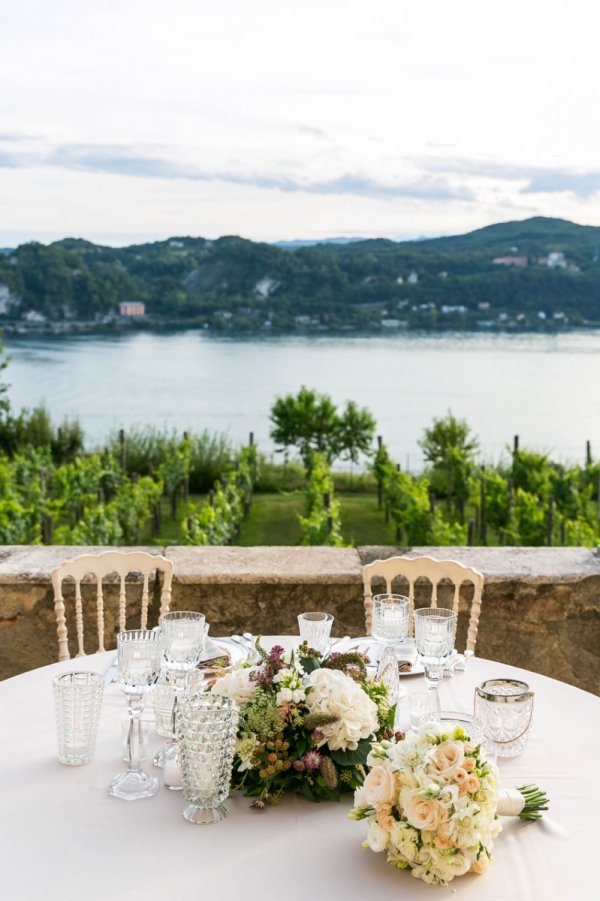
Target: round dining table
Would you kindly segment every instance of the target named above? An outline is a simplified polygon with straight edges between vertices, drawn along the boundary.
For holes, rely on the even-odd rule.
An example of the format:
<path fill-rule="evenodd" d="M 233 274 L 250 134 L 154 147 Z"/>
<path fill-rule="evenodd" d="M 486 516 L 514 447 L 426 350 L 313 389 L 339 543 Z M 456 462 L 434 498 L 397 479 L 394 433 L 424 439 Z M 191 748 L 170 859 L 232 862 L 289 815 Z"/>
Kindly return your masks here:
<path fill-rule="evenodd" d="M 600 897 L 600 877 L 595 867 L 600 850 L 600 697 L 537 674 L 475 657 L 464 672 L 442 682 L 440 696 L 442 709 L 472 711 L 475 686 L 492 677 L 526 680 L 535 693 L 535 708 L 528 747 L 520 757 L 498 760 L 505 788 L 534 782 L 546 789 L 551 807 L 540 822 L 503 818 L 503 829 L 494 846 L 494 864 L 483 874 L 458 877 L 446 887 L 430 886 L 387 864 L 385 856 L 362 848 L 367 826 L 347 818 L 353 799 L 315 804 L 295 796 L 285 796 L 279 806 L 260 811 L 251 808 L 250 800 L 237 792 L 226 801 L 230 816 L 218 823 L 205 826 L 191 824 L 182 817 L 183 795 L 162 786 L 153 798 L 127 802 L 108 795 L 110 778 L 122 768 L 121 724 L 127 705 L 116 681 L 105 686 L 95 757 L 90 764 L 74 767 L 59 764 L 51 680 L 59 673 L 80 669 L 105 673 L 116 656 L 114 650 L 40 668 L 0 683 L 1 760 L 0 767 L 0 880 L 2 898 L 12 901 L 167 901 L 218 899 L 301 901 L 328 899 L 484 899 L 488 901 L 594 901 Z M 424 689 L 423 675 L 410 675 L 400 681 L 405 696 L 398 702 L 397 727 L 408 727 L 407 693 Z M 150 735 L 146 768 L 153 770 L 152 755 L 165 741 L 155 733 Z M 297 639 L 282 636 L 262 639 L 266 647 L 276 642 L 289 648 Z"/>

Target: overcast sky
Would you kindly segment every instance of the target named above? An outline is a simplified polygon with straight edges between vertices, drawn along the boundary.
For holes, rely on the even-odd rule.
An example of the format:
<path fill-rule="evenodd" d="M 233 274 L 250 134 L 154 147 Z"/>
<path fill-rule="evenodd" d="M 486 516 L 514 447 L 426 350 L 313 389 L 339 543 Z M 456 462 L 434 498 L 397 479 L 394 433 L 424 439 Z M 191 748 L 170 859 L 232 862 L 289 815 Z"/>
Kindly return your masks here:
<path fill-rule="evenodd" d="M 522 0 L 485 3 L 475 0 L 302 0 L 301 4 L 277 0 L 0 0 L 0 246 L 72 235 L 112 244 L 185 235 L 238 234 L 258 240 L 355 236 L 412 237 L 463 232 L 494 222 L 545 214 L 600 226 L 600 52 L 600 4 L 595 0 L 572 0 L 567 4 Z"/>

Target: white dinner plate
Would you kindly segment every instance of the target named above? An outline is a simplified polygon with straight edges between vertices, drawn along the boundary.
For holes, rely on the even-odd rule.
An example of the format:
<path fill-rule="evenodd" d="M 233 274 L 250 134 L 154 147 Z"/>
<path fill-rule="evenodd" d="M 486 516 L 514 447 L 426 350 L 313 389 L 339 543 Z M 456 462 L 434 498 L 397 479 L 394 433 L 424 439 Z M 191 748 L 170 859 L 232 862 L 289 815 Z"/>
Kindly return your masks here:
<path fill-rule="evenodd" d="M 371 637 L 352 638 L 336 643 L 333 649 L 334 653 L 355 650 L 368 655 L 371 666 L 376 669 L 380 654 L 383 650 L 384 644 Z M 407 671 L 399 671 L 399 677 L 404 677 L 423 674 L 424 670 L 423 666 L 419 661 L 414 641 L 410 639 L 398 646 L 397 655 L 399 661 L 408 661 L 411 665 L 411 669 Z"/>
<path fill-rule="evenodd" d="M 249 654 L 248 650 L 239 644 L 227 638 L 216 638 L 208 637 L 206 641 L 203 657 L 200 664 L 201 668 L 210 668 L 210 661 L 216 657 L 221 651 L 224 656 L 229 656 L 230 663 L 223 669 L 230 669 L 245 663 L 248 658 Z"/>

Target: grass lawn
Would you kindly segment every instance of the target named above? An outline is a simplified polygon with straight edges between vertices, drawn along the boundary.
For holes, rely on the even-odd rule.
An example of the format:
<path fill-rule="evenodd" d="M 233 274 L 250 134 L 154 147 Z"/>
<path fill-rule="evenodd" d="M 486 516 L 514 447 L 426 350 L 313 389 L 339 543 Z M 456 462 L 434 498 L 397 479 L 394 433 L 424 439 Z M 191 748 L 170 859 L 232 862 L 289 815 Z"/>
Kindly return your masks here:
<path fill-rule="evenodd" d="M 383 509 L 378 508 L 376 494 L 367 494 L 348 493 L 335 495 L 341 500 L 341 512 L 342 532 L 345 543 L 354 546 L 373 544 L 392 545 L 396 544 L 395 527 L 391 522 L 386 525 Z"/>
<path fill-rule="evenodd" d="M 299 545 L 301 539 L 298 516 L 304 514 L 304 496 L 300 494 L 283 495 L 279 494 L 255 494 L 249 518 L 243 523 L 239 544 L 244 546 L 259 545 Z M 371 494 L 344 493 L 336 495 L 341 505 L 342 533 L 346 544 L 351 545 L 374 544 L 395 544 L 395 530 L 393 526 L 385 524 L 383 512 L 378 509 L 376 496 Z"/>
<path fill-rule="evenodd" d="M 237 543 L 242 546 L 275 545 L 299 545 L 301 537 L 298 516 L 304 514 L 304 496 L 300 494 L 261 494 L 254 495 L 249 517 L 242 523 L 241 534 Z"/>
<path fill-rule="evenodd" d="M 241 534 L 237 544 L 244 546 L 277 545 L 300 545 L 301 537 L 298 516 L 304 514 L 304 494 L 259 493 L 254 495 L 252 506 L 247 520 L 242 523 Z M 381 544 L 395 544 L 395 530 L 393 525 L 385 524 L 383 511 L 379 511 L 375 494 L 335 493 L 341 505 L 342 532 L 346 545 Z M 191 496 L 188 503 L 180 501 L 176 518 L 171 517 L 170 502 L 164 497 L 161 502 L 162 516 L 160 533 L 153 537 L 149 523 L 140 537 L 140 545 L 172 545 L 181 543 L 181 525 L 190 509 L 198 503 L 206 500 L 205 496 Z"/>

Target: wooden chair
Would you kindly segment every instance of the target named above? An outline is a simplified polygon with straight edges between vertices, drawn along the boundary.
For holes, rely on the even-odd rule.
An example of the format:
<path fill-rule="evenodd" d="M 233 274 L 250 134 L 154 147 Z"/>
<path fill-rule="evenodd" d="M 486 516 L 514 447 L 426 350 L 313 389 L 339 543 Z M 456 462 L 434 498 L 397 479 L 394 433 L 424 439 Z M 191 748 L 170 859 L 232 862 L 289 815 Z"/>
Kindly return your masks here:
<path fill-rule="evenodd" d="M 412 558 L 397 556 L 384 560 L 377 560 L 363 567 L 364 604 L 367 636 L 371 634 L 372 622 L 372 578 L 385 579 L 386 593 L 406 593 L 393 591 L 393 580 L 399 577 L 404 578 L 408 583 L 410 637 L 414 636 L 414 625 L 413 620 L 415 592 L 415 582 L 420 578 L 428 579 L 432 586 L 430 606 L 436 606 L 438 601 L 438 585 L 443 580 L 449 580 L 454 586 L 452 608 L 458 615 L 461 585 L 465 582 L 473 583 L 473 591 L 465 651 L 474 652 L 476 643 L 482 600 L 484 578 L 481 572 L 452 560 L 437 560 L 428 556 Z"/>
<path fill-rule="evenodd" d="M 64 579 L 71 577 L 75 579 L 75 615 L 78 649 L 77 656 L 84 656 L 83 605 L 81 591 L 81 581 L 89 574 L 96 578 L 96 598 L 98 651 L 104 651 L 104 632 L 105 624 L 102 579 L 109 574 L 116 573 L 120 579 L 119 600 L 119 631 L 126 629 L 126 576 L 131 573 L 140 573 L 143 577 L 140 628 L 145 629 L 147 625 L 149 598 L 149 575 L 158 570 L 164 574 L 160 602 L 160 617 L 169 610 L 171 599 L 171 588 L 174 563 L 165 557 L 140 551 L 127 552 L 109 551 L 98 554 L 84 554 L 64 563 L 53 571 L 51 577 L 54 594 L 54 604 L 57 626 L 59 661 L 70 659 L 62 584 Z"/>

